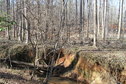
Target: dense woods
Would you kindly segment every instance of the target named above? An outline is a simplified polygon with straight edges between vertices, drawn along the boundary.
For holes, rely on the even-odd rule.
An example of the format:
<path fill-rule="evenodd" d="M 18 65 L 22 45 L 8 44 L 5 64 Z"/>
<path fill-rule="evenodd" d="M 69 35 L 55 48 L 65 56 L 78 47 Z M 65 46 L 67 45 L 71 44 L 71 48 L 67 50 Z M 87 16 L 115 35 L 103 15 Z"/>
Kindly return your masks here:
<path fill-rule="evenodd" d="M 126 63 L 125 52 L 114 52 L 114 50 L 122 50 L 120 49 L 126 50 L 126 23 L 125 25 L 126 19 L 126 5 L 125 7 L 126 1 L 124 0 L 0 0 L 0 43 L 1 41 L 0 50 L 0 62 L 6 62 L 12 67 L 13 65 L 20 67 L 24 66 L 32 69 L 32 72 L 28 72 L 30 73 L 31 80 L 33 79 L 36 72 L 35 71 L 39 70 L 39 76 L 41 72 L 44 77 L 41 83 L 43 84 L 47 84 L 51 78 L 51 76 L 56 76 L 60 77 L 62 73 L 62 76 L 66 72 L 70 71 L 71 75 L 67 77 L 72 77 L 76 80 L 83 80 L 83 84 L 103 84 L 101 83 L 95 83 L 95 75 L 93 80 L 91 76 L 90 78 L 90 74 L 94 74 L 95 70 L 105 72 L 102 74 L 103 78 L 106 77 L 106 81 L 110 80 L 109 77 L 115 82 L 111 83 L 109 82 L 104 84 L 121 84 L 117 82 L 120 81 L 126 84 L 126 74 L 124 79 L 121 75 L 124 70 L 125 72 L 125 67 L 126 66 L 122 65 Z M 98 74 L 98 77 L 101 77 L 101 75 Z M 109 70 L 103 69 L 105 67 Z M 1 58 L 5 56 L 7 58 Z M 38 82 L 34 84 L 39 84 Z M 95 74 L 97 77 L 97 73 Z M 103 82 L 101 78 L 100 80 Z"/>
<path fill-rule="evenodd" d="M 0 3 L 0 10 L 1 8 L 0 17 L 0 24 L 1 36 L 5 37 L 8 39 L 12 39 L 27 43 L 36 41 L 37 42 L 46 43 L 50 43 L 54 44 L 57 43 L 61 45 L 65 43 L 73 44 L 74 43 L 82 43 L 84 44 L 88 39 L 88 43 L 92 38 L 93 44 L 91 44 L 95 46 L 97 45 L 97 41 L 102 40 L 106 41 L 107 39 L 116 40 L 123 38 L 124 40 L 125 36 L 125 23 L 124 25 L 125 17 L 125 9 L 124 5 L 125 1 L 123 0 L 119 0 L 114 3 L 114 0 L 62 0 L 1 0 Z"/>

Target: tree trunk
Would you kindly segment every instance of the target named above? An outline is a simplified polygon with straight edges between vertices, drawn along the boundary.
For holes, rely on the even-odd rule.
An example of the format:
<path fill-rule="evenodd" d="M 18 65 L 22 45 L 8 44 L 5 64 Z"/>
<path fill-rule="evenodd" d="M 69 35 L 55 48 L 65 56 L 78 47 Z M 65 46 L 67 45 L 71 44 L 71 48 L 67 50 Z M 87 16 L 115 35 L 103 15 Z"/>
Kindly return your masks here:
<path fill-rule="evenodd" d="M 82 3 L 83 5 L 82 0 L 80 0 L 80 23 L 79 36 L 81 42 L 82 40 L 82 29 L 83 25 L 82 24 L 82 18 L 83 20 L 82 16 L 82 12 L 83 14 L 82 9 Z"/>
<path fill-rule="evenodd" d="M 78 10 L 78 1 L 76 0 L 76 30 L 78 26 L 77 22 Z"/>
<path fill-rule="evenodd" d="M 106 28 L 106 7 L 107 3 L 106 5 L 106 0 L 104 0 L 103 10 L 102 19 L 102 39 L 105 40 L 106 40 L 105 32 Z"/>
<path fill-rule="evenodd" d="M 25 27 L 26 31 L 25 35 L 26 37 L 25 36 L 26 40 L 25 44 L 26 42 L 26 44 L 29 43 L 30 34 L 29 36 L 30 32 L 30 30 L 28 24 L 28 19 L 25 18 Z M 26 5 L 27 0 L 24 0 L 24 16 L 27 17 L 27 3 Z"/>
<path fill-rule="evenodd" d="M 97 38 L 100 34 L 100 10 L 99 9 L 100 7 L 97 3 Z M 100 2 L 101 1 L 97 2 L 100 3 Z"/>
<path fill-rule="evenodd" d="M 96 25 L 97 21 L 96 23 L 97 19 L 97 9 L 96 11 L 97 0 L 94 0 L 94 17 L 93 15 L 94 19 L 94 35 L 93 42 L 93 46 L 97 47 L 96 46 L 96 42 L 97 36 L 96 31 L 97 23 Z"/>
<path fill-rule="evenodd" d="M 9 16 L 8 19 L 9 21 L 10 17 L 10 0 L 6 0 L 7 10 L 7 15 Z M 9 32 L 10 26 L 8 25 L 6 32 L 6 36 L 9 41 L 10 39 L 10 33 Z"/>
<path fill-rule="evenodd" d="M 87 0 L 87 5 L 88 3 L 87 7 L 88 5 L 88 14 L 87 25 L 86 36 L 87 40 L 89 38 L 89 34 L 90 22 L 90 7 L 91 5 L 89 0 Z"/>
<path fill-rule="evenodd" d="M 123 8 L 123 1 L 125 0 L 120 0 L 120 8 L 119 17 L 119 21 L 118 32 L 117 39 L 120 39 L 121 38 L 121 34 L 122 24 L 122 20 Z"/>

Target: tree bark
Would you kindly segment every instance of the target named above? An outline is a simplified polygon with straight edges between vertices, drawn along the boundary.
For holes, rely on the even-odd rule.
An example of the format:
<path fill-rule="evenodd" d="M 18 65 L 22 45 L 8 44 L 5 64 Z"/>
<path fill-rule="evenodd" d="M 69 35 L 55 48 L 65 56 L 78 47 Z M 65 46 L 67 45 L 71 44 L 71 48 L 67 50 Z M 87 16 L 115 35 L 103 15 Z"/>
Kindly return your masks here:
<path fill-rule="evenodd" d="M 9 21 L 10 19 L 10 0 L 6 0 L 7 10 L 7 14 L 8 16 L 7 15 Z M 6 36 L 9 41 L 10 39 L 10 33 L 9 32 L 10 26 L 8 25 L 6 32 Z"/>
<path fill-rule="evenodd" d="M 96 11 L 97 0 L 94 0 L 94 17 L 93 15 L 94 19 L 94 34 L 93 43 L 93 47 L 94 45 L 96 48 L 96 44 L 97 36 L 96 31 L 97 27 L 96 29 L 97 25 L 96 22 L 97 24 L 97 9 Z"/>
<path fill-rule="evenodd" d="M 122 20 L 123 8 L 123 1 L 125 0 L 120 0 L 120 6 L 119 19 L 119 24 L 118 28 L 119 26 L 118 31 L 117 39 L 120 39 L 121 38 L 121 34 L 122 24 Z"/>
<path fill-rule="evenodd" d="M 102 17 L 102 39 L 105 40 L 106 40 L 105 32 L 106 28 L 106 8 L 107 4 L 105 3 L 108 1 L 104 0 L 103 10 Z"/>

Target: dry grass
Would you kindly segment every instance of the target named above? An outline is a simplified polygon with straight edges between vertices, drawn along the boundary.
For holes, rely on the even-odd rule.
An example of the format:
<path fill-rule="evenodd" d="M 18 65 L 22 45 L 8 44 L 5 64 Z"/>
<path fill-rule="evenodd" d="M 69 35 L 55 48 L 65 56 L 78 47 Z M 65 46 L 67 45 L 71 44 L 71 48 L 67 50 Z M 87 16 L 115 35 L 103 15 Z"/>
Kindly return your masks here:
<path fill-rule="evenodd" d="M 82 56 L 88 60 L 92 62 L 97 63 L 107 68 L 111 68 L 110 67 L 114 69 L 119 69 L 117 68 L 122 69 L 126 66 L 126 55 L 125 51 L 93 51 L 91 52 L 82 52 L 81 51 L 80 56 Z"/>

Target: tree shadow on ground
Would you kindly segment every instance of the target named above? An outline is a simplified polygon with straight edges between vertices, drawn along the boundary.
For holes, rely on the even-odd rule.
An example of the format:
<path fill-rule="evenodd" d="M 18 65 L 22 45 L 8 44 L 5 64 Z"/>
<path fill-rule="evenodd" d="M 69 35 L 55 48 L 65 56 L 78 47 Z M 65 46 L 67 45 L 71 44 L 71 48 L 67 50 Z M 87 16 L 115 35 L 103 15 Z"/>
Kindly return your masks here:
<path fill-rule="evenodd" d="M 0 72 L 0 78 L 9 79 L 22 80 L 26 80 L 26 79 L 18 75 L 8 73 Z"/>

